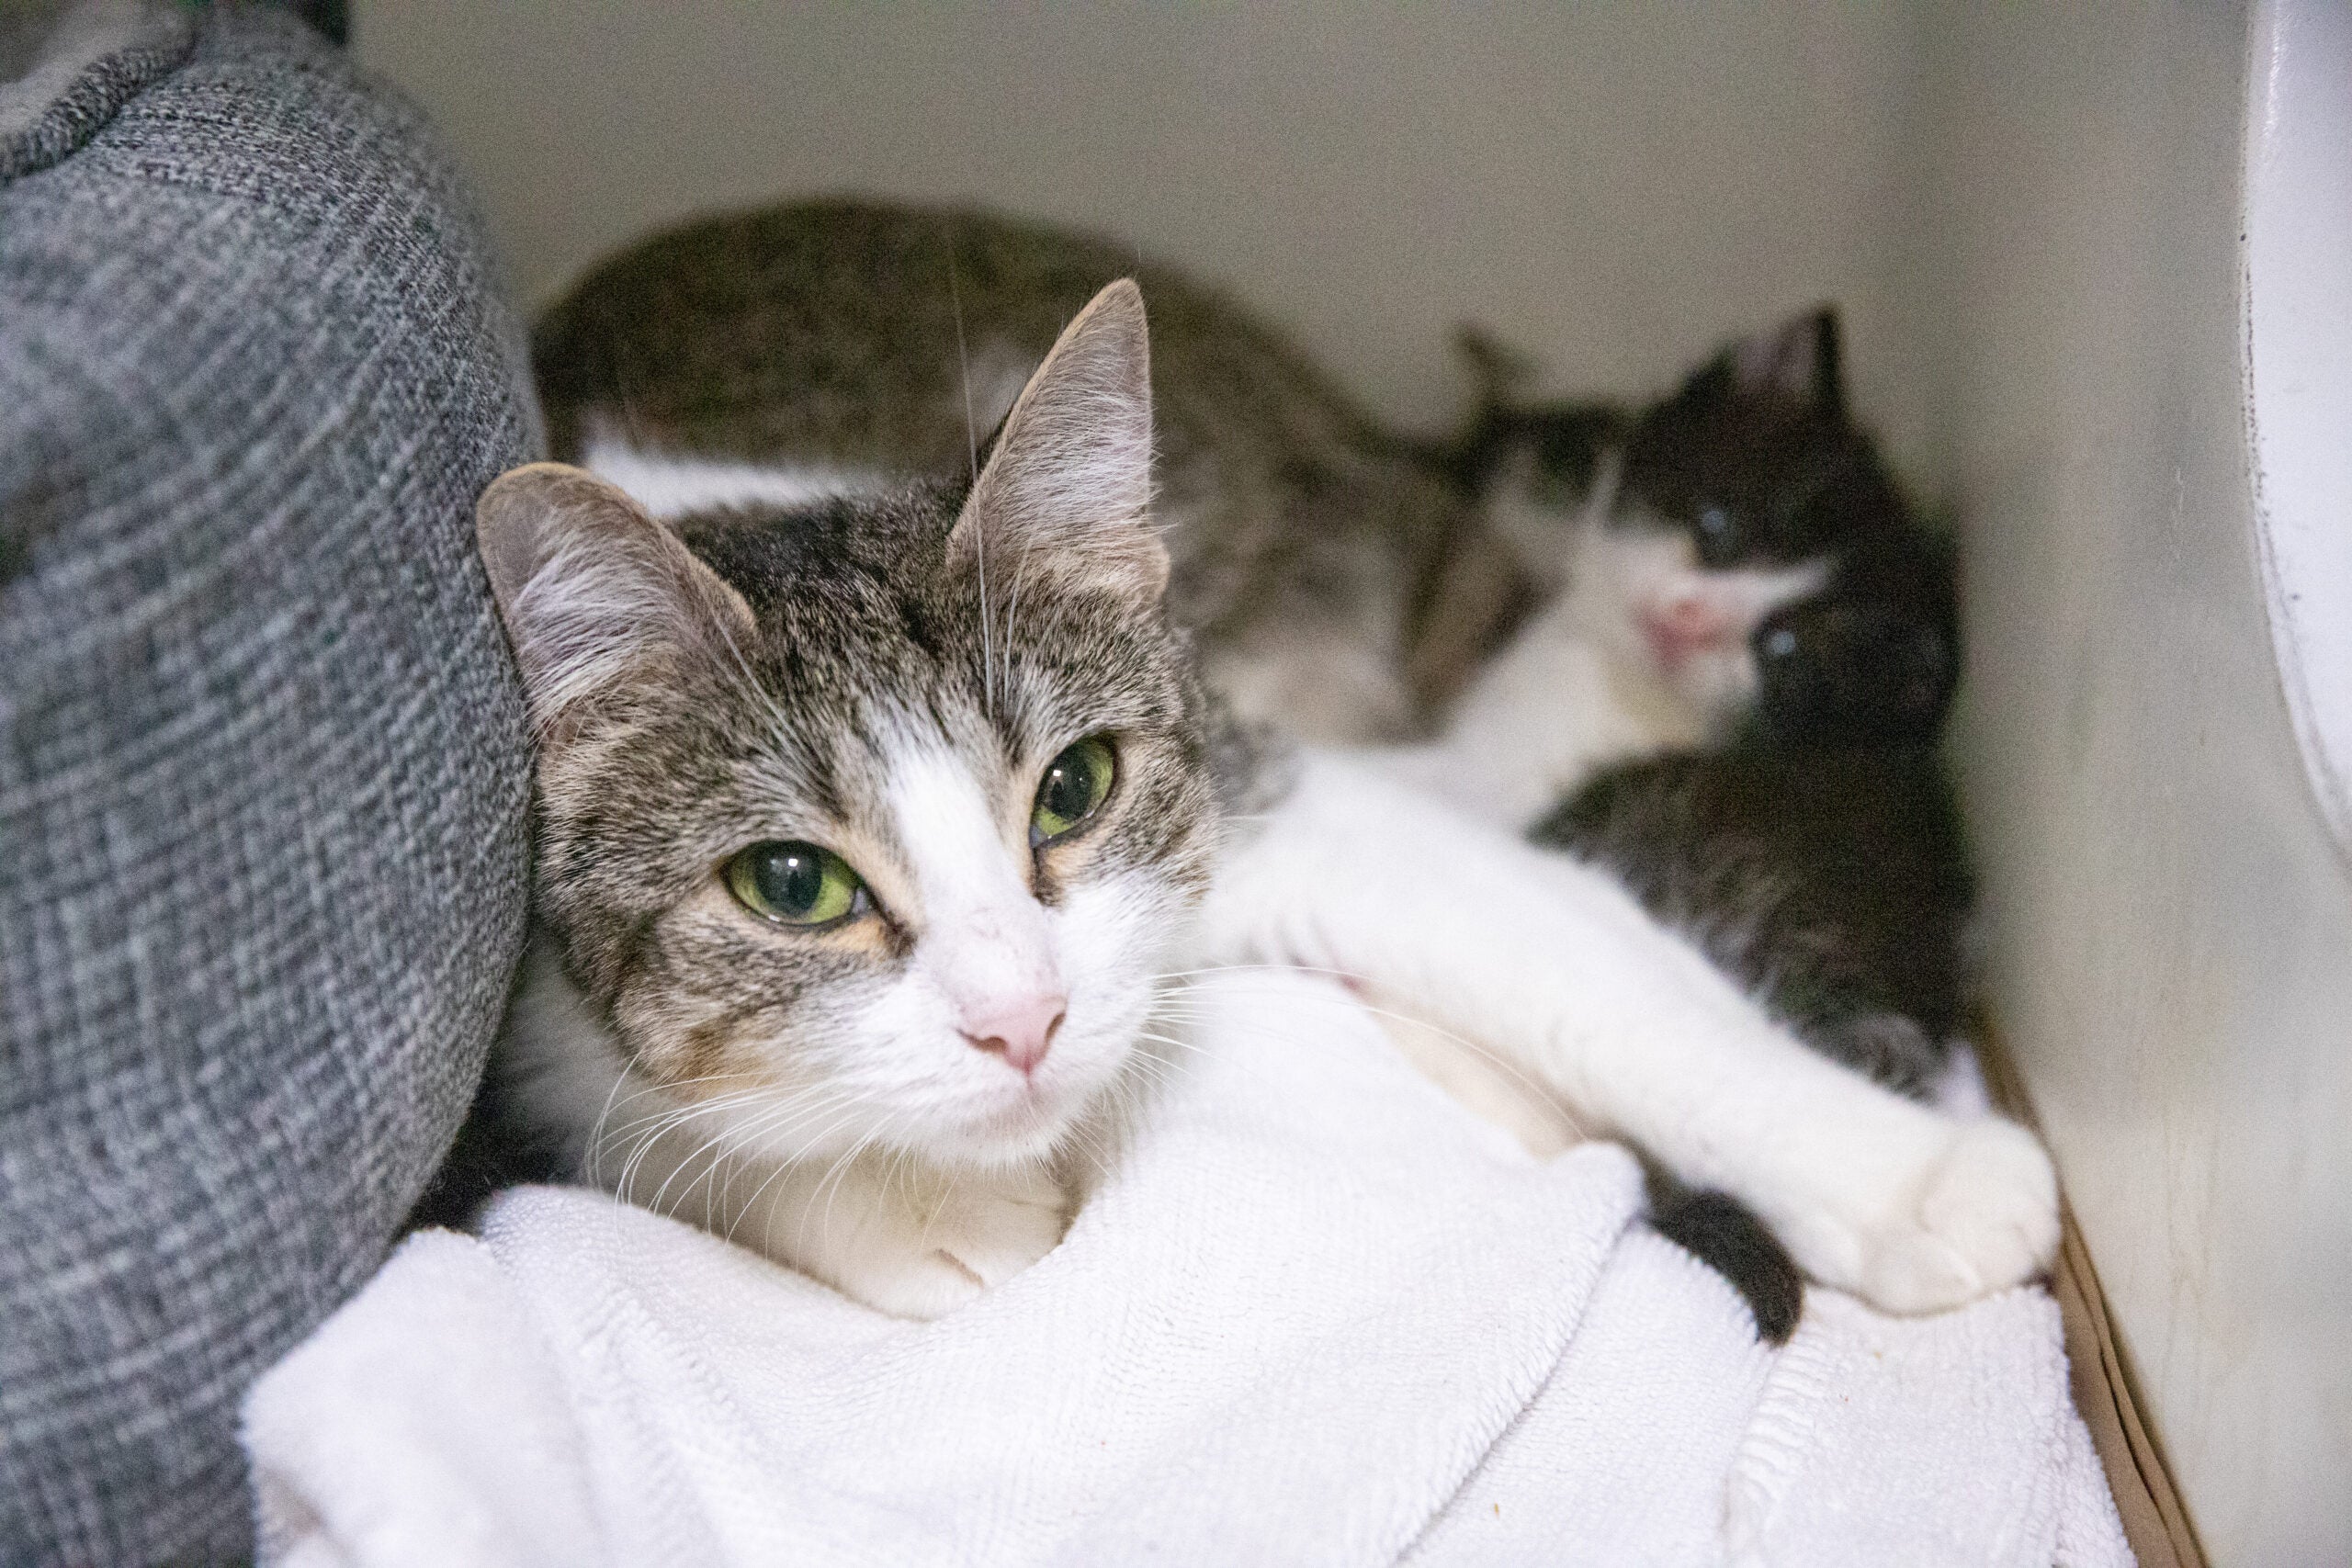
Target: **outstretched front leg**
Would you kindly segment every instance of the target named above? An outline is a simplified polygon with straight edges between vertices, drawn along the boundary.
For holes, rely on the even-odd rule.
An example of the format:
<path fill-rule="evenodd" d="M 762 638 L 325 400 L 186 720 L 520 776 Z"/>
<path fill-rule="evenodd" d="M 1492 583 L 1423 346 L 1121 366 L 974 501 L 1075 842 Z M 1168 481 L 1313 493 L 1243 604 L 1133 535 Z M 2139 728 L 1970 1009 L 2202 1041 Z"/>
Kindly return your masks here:
<path fill-rule="evenodd" d="M 1763 1216 L 1809 1276 L 1895 1312 L 1940 1311 L 2022 1280 L 2044 1268 L 2058 1239 L 2056 1183 L 2048 1157 L 2029 1133 L 2003 1120 L 1956 1118 L 1897 1096 L 1806 1048 L 1605 874 L 1524 842 L 1344 759 L 1310 756 L 1253 838 L 1233 850 L 1207 908 L 1207 932 L 1220 956 L 1321 965 L 1359 976 L 1448 1030 L 1476 1040 L 1552 1088 L 1585 1122 L 1632 1140 L 1686 1183 L 1725 1190 Z"/>

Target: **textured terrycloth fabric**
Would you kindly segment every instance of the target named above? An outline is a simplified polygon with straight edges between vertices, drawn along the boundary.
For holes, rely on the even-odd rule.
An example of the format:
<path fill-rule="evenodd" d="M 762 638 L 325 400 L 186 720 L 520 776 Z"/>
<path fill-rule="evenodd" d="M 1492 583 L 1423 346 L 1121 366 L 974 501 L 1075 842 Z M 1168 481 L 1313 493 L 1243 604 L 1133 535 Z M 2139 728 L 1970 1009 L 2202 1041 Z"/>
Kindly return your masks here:
<path fill-rule="evenodd" d="M 266 1562 L 292 1568 L 646 1568 L 649 1564 L 1227 1565 L 1345 1568 L 1787 1563 L 1814 1568 L 2129 1568 L 2114 1510 L 2069 1397 L 2056 1310 L 2043 1292 L 2020 1288 L 1935 1319 L 1895 1321 L 1820 1291 L 1786 1350 L 1765 1348 L 1724 1280 L 1634 1221 L 1641 1180 L 1623 1150 L 1596 1144 L 1536 1162 L 1410 1070 L 1366 1013 L 1325 980 L 1241 974 L 1200 987 L 1191 1049 L 1062 1244 L 1036 1265 L 935 1324 L 893 1321 L 705 1233 L 580 1189 L 517 1188 L 492 1202 L 480 1239 L 435 1230 L 412 1239 L 360 1296 L 257 1384 L 246 1409 Z"/>
<path fill-rule="evenodd" d="M 415 112 L 360 81 L 338 52 L 288 16 L 226 6 L 167 18 L 183 53 L 102 51 L 0 150 L 0 1562 L 215 1561 L 251 1546 L 233 1411 L 248 1382 L 376 1269 L 465 1111 L 519 949 L 526 898 L 527 750 L 519 700 L 472 545 L 471 502 L 486 480 L 538 446 L 519 332 L 493 285 L 464 192 Z"/>

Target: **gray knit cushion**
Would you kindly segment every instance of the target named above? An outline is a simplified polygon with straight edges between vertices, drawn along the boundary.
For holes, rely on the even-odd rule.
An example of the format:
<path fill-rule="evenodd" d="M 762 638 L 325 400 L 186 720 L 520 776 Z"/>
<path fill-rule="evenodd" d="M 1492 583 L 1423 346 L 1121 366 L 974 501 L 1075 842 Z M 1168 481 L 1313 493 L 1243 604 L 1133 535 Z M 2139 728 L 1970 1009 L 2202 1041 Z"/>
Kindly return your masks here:
<path fill-rule="evenodd" d="M 526 900 L 527 751 L 520 704 L 471 539 L 476 492 L 540 444 L 521 344 L 456 176 L 413 110 L 360 80 L 338 52 L 289 17 L 240 8 L 179 14 L 89 61 L 57 108 L 0 125 L 0 1562 L 223 1559 L 251 1546 L 234 1405 L 250 1380 L 365 1280 L 450 1140 L 478 1076 L 520 944 Z"/>

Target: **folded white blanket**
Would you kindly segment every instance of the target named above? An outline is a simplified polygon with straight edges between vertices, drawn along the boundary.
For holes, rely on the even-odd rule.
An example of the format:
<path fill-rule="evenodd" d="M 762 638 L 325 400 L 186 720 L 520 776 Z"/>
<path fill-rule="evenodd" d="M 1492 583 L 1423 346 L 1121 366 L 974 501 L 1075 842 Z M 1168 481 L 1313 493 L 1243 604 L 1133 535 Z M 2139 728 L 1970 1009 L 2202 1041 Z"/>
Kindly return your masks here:
<path fill-rule="evenodd" d="M 287 1564 L 1070 1564 L 1705 1563 L 2107 1565 L 2132 1561 L 2067 1388 L 2056 1310 L 2041 1292 L 2016 1291 L 1937 1320 L 1893 1321 L 1819 1290 L 1786 1351 L 1761 1348 L 1728 1286 L 1638 1224 L 1639 1174 L 1623 1150 L 1596 1144 L 1537 1163 L 1407 1068 L 1377 1027 L 1337 989 L 1305 976 L 1256 976 L 1205 987 L 1195 1052 L 1058 1248 L 1029 1271 L 938 1324 L 896 1322 L 690 1227 L 582 1190 L 520 1189 L 492 1207 L 479 1237 L 426 1233 L 253 1391 L 245 1414 L 266 1562 Z"/>

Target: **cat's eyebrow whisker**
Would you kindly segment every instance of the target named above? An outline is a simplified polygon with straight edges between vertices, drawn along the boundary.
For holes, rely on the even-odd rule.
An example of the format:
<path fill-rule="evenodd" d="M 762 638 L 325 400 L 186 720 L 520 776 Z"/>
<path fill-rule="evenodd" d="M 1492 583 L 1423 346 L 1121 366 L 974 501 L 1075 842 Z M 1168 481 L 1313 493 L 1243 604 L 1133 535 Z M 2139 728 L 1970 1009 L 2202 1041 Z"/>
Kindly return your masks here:
<path fill-rule="evenodd" d="M 968 355 L 960 296 L 960 282 L 953 231 L 943 224 L 958 358 L 962 406 L 967 441 L 968 481 L 973 490 L 978 489 L 977 432 L 972 414 Z M 993 722 L 995 679 L 989 625 L 989 609 L 985 555 L 985 529 L 975 517 L 973 536 L 983 649 L 983 713 Z"/>
<path fill-rule="evenodd" d="M 742 690 L 764 713 L 773 728 L 772 734 L 780 745 L 788 738 L 791 728 L 789 718 L 772 693 L 759 682 L 731 633 L 722 623 L 716 628 L 729 655 L 734 668 L 728 677 L 739 681 Z"/>
<path fill-rule="evenodd" d="M 1028 578 L 1028 570 L 1035 543 L 1034 531 L 1023 531 L 1021 553 L 1011 579 L 1009 598 L 1003 623 L 1005 642 L 1008 651 L 1008 672 L 1010 668 L 1013 617 L 1019 604 L 1022 590 Z"/>

